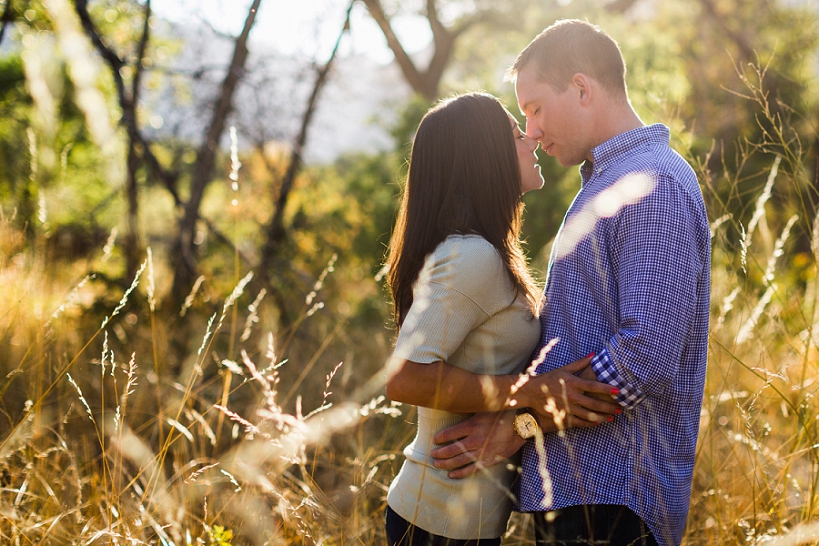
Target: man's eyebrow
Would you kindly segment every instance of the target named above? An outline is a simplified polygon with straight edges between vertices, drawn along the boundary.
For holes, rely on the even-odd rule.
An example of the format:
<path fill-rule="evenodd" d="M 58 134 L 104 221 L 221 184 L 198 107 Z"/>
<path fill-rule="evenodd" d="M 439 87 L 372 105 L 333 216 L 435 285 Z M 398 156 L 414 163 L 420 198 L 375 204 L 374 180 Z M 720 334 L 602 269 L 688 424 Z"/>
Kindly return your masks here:
<path fill-rule="evenodd" d="M 525 117 L 525 111 L 534 101 L 535 103 L 535 99 L 532 99 L 528 101 L 519 106 L 520 111 Z"/>

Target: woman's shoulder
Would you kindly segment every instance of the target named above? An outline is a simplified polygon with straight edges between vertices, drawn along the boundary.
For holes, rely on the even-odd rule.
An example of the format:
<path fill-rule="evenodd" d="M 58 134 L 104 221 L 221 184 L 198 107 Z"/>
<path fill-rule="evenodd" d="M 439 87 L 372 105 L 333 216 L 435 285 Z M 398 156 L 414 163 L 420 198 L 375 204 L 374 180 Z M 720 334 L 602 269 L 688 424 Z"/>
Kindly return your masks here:
<path fill-rule="evenodd" d="M 446 285 L 473 296 L 485 291 L 505 290 L 502 280 L 506 278 L 505 267 L 500 253 L 494 246 L 481 236 L 469 234 L 464 235 L 456 234 L 447 237 L 428 258 L 426 276 L 431 281 Z"/>
<path fill-rule="evenodd" d="M 433 253 L 437 262 L 465 262 L 477 266 L 485 266 L 494 265 L 503 266 L 503 261 L 499 252 L 491 243 L 481 236 L 476 234 L 454 234 L 448 236 L 443 242 L 438 245 Z"/>

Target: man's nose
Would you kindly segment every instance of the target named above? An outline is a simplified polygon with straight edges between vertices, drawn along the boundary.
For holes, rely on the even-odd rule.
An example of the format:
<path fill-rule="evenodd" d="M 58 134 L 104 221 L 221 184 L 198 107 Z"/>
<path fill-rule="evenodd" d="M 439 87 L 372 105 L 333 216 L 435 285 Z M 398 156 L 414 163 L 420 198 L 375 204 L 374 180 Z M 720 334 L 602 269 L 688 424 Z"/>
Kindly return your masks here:
<path fill-rule="evenodd" d="M 543 137 L 543 132 L 537 122 L 533 120 L 527 120 L 526 127 L 526 135 L 533 140 L 538 141 Z"/>
<path fill-rule="evenodd" d="M 528 147 L 530 151 L 534 153 L 536 151 L 539 144 L 537 140 L 533 138 L 528 135 L 526 135 L 526 139 L 525 139 Z"/>

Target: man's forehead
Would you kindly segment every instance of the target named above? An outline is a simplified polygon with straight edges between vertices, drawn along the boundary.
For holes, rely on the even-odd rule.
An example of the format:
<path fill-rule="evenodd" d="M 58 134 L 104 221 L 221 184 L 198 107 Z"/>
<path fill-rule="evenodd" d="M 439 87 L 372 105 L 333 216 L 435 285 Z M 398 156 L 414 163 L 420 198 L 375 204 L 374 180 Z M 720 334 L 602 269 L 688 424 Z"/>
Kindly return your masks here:
<path fill-rule="evenodd" d="M 525 115 L 525 111 L 539 98 L 540 93 L 530 85 L 521 85 L 518 80 L 515 85 L 515 89 L 516 93 L 518 106 L 521 112 Z"/>
<path fill-rule="evenodd" d="M 536 75 L 533 70 L 526 70 L 530 67 L 525 67 L 519 71 L 515 80 L 515 89 L 518 105 L 522 113 L 534 102 L 540 97 L 544 90 L 543 85 L 539 85 Z"/>

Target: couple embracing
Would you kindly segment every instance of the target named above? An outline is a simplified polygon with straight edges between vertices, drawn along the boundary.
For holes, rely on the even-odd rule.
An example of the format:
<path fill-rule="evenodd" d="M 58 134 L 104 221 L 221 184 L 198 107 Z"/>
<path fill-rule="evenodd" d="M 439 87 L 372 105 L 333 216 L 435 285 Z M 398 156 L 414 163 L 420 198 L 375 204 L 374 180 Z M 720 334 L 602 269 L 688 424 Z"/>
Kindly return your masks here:
<path fill-rule="evenodd" d="M 387 496 L 386 532 L 391 545 L 499 545 L 512 509 L 533 514 L 537 545 L 679 545 L 688 510 L 706 362 L 710 280 L 710 233 L 701 192 L 691 167 L 669 147 L 669 130 L 663 125 L 645 126 L 630 106 L 625 83 L 625 65 L 616 42 L 593 24 L 569 19 L 548 27 L 523 50 L 509 71 L 526 124 L 525 133 L 496 98 L 477 92 L 439 102 L 421 121 L 414 139 L 406 186 L 389 253 L 389 281 L 399 333 L 388 374 L 387 393 L 392 399 L 418 406 L 418 430 Z M 565 166 L 580 165 L 581 186 L 555 239 L 543 293 L 531 276 L 519 242 L 523 193 L 544 185 L 534 153 L 538 145 Z"/>

